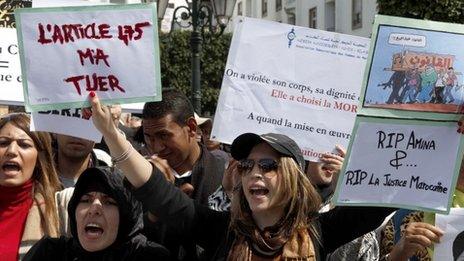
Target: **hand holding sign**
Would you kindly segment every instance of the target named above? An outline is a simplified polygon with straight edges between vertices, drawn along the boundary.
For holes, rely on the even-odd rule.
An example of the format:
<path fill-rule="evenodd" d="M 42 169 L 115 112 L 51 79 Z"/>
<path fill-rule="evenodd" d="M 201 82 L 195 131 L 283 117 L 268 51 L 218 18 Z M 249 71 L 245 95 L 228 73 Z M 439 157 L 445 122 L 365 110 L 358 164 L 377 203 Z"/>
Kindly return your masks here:
<path fill-rule="evenodd" d="M 90 104 L 91 102 L 92 118 L 93 122 L 96 128 L 102 133 L 104 137 L 117 137 L 118 129 L 113 120 L 109 106 L 102 106 L 98 97 L 94 92 L 90 92 L 89 96 Z"/>
<path fill-rule="evenodd" d="M 433 243 L 438 243 L 444 232 L 441 229 L 429 224 L 421 222 L 413 222 L 408 224 L 401 239 L 394 247 L 390 255 L 390 260 L 407 260 L 419 251 L 424 248 L 432 246 Z"/>

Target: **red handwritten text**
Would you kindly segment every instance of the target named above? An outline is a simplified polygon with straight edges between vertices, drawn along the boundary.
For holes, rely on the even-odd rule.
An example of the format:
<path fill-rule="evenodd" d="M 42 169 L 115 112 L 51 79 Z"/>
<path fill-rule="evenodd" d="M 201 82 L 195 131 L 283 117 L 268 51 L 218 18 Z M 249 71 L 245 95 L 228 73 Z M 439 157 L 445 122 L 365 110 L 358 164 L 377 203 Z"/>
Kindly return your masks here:
<path fill-rule="evenodd" d="M 76 89 L 79 95 L 81 95 L 81 84 L 85 84 L 85 90 L 89 92 L 92 91 L 107 91 L 109 90 L 114 91 L 118 90 L 125 93 L 124 88 L 120 86 L 118 78 L 113 75 L 105 76 L 98 76 L 95 72 L 91 75 L 82 75 L 70 77 L 64 80 L 65 82 L 72 83 Z"/>
<path fill-rule="evenodd" d="M 118 26 L 118 39 L 122 40 L 128 46 L 128 42 L 134 40 L 138 40 L 143 36 L 143 32 L 142 28 L 145 27 L 150 26 L 150 22 L 144 22 L 140 23 L 136 23 L 133 28 L 131 25 Z"/>
<path fill-rule="evenodd" d="M 89 48 L 88 47 L 84 53 L 82 50 L 77 50 L 77 52 L 79 56 L 81 65 L 84 66 L 84 62 L 87 58 L 93 66 L 94 64 L 98 65 L 101 59 L 109 68 L 110 66 L 107 60 L 109 56 L 105 54 L 103 50 L 99 49 L 94 50 Z"/>
<path fill-rule="evenodd" d="M 109 33 L 110 24 L 103 24 L 97 25 L 94 23 L 86 25 L 78 24 L 72 24 L 54 25 L 48 24 L 45 26 L 39 23 L 38 28 L 39 35 L 38 42 L 42 44 L 58 43 L 62 44 L 72 42 L 74 42 L 79 39 L 108 39 L 113 37 Z"/>

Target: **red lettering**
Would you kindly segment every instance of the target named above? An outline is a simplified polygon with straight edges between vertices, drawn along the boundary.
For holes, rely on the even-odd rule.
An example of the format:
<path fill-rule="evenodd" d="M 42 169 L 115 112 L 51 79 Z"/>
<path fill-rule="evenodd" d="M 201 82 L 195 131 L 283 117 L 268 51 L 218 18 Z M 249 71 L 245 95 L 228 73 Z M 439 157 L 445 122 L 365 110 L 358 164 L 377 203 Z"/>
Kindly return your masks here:
<path fill-rule="evenodd" d="M 106 87 L 107 83 L 105 80 L 107 79 L 107 77 L 99 76 L 97 79 L 100 90 L 101 91 L 108 91 L 108 88 Z"/>
<path fill-rule="evenodd" d="M 91 64 L 94 64 L 93 56 L 91 50 L 92 49 L 87 48 L 85 53 L 80 50 L 77 50 L 77 52 L 79 56 L 81 65 L 83 66 L 84 64 L 84 59 L 86 59 L 86 58 L 90 59 Z"/>
<path fill-rule="evenodd" d="M 45 31 L 42 24 L 40 22 L 38 25 L 39 35 L 39 37 L 38 42 L 42 44 L 44 44 L 51 43 L 52 41 L 52 40 L 45 38 Z"/>
<path fill-rule="evenodd" d="M 62 29 L 63 27 L 64 39 L 67 44 L 69 41 L 74 42 L 74 39 L 72 33 L 72 28 L 71 30 L 72 25 L 64 25 L 63 24 Z"/>
<path fill-rule="evenodd" d="M 104 76 L 98 76 L 95 72 L 91 75 L 83 75 L 70 77 L 64 80 L 65 82 L 72 83 L 76 90 L 79 95 L 81 95 L 81 87 L 80 83 L 82 83 L 81 80 L 85 80 L 85 90 L 89 92 L 92 91 L 110 91 L 108 90 L 114 91 L 118 90 L 125 93 L 124 88 L 120 86 L 119 80 L 113 75 L 109 75 L 108 77 Z"/>
<path fill-rule="evenodd" d="M 143 33 L 143 32 L 142 28 L 148 26 L 150 26 L 150 23 L 148 22 L 143 22 L 141 23 L 136 23 L 135 26 L 135 31 L 139 34 L 133 38 L 135 39 L 133 40 L 138 40 L 142 37 Z"/>
<path fill-rule="evenodd" d="M 61 31 L 58 25 L 54 25 L 54 30 L 52 38 L 54 43 L 56 43 L 58 40 L 62 45 L 64 41 L 62 34 L 61 33 Z"/>
<path fill-rule="evenodd" d="M 79 56 L 80 62 L 82 66 L 84 65 L 84 61 L 85 59 L 89 59 L 91 64 L 99 64 L 100 60 L 104 60 L 103 61 L 109 68 L 110 66 L 108 62 L 107 59 L 109 56 L 105 54 L 103 50 L 97 48 L 96 52 L 93 50 L 89 48 L 88 47 L 84 53 L 82 50 L 77 50 L 77 52 Z"/>
<path fill-rule="evenodd" d="M 109 63 L 108 63 L 107 59 L 109 56 L 105 54 L 103 50 L 97 48 L 95 57 L 96 61 L 97 66 L 98 65 L 100 60 L 103 60 L 105 64 L 109 67 L 110 67 Z"/>
<path fill-rule="evenodd" d="M 130 26 L 124 25 L 126 26 L 118 26 L 118 39 L 122 40 L 127 46 L 130 39 L 131 40 L 134 32 L 132 29 L 132 27 Z"/>
<path fill-rule="evenodd" d="M 90 92 L 91 91 L 97 91 L 99 86 L 98 85 L 96 72 L 92 74 L 93 88 L 91 84 L 89 75 L 87 75 L 85 76 L 86 80 L 86 90 Z"/>
<path fill-rule="evenodd" d="M 70 77 L 66 79 L 65 78 L 65 82 L 72 82 L 77 91 L 80 96 L 81 94 L 81 90 L 79 85 L 79 81 L 85 78 L 84 77 L 83 75 L 80 76 L 78 76 Z"/>
<path fill-rule="evenodd" d="M 125 90 L 120 86 L 119 85 L 119 80 L 113 75 L 109 75 L 108 77 L 110 89 L 111 88 L 114 92 L 115 88 L 118 88 L 121 92 L 125 93 Z"/>
<path fill-rule="evenodd" d="M 102 39 L 107 39 L 112 38 L 112 35 L 109 34 L 109 31 L 110 25 L 106 24 L 101 24 L 98 26 L 99 32 L 99 33 Z"/>

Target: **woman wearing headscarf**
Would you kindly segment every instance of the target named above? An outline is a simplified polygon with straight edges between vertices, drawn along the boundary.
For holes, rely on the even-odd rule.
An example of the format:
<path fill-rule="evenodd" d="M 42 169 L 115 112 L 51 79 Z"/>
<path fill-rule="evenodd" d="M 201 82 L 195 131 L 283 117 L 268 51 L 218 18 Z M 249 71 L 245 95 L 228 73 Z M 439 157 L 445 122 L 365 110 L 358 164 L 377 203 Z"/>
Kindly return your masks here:
<path fill-rule="evenodd" d="M 122 174 L 117 170 L 106 167 L 100 167 L 86 169 L 77 181 L 74 191 L 68 206 L 68 214 L 70 219 L 71 237 L 64 237 L 56 238 L 46 237 L 41 240 L 28 252 L 23 260 L 53 260 L 74 261 L 83 260 L 87 261 L 94 260 L 108 261 L 113 260 L 168 260 L 169 253 L 164 247 L 148 241 L 141 233 L 143 227 L 142 208 L 129 191 L 124 187 Z"/>
<path fill-rule="evenodd" d="M 112 123 L 108 108 L 102 106 L 95 94 L 91 92 L 92 116 L 94 123 L 106 140 L 115 164 L 119 167 L 135 189 L 134 194 L 150 212 L 154 213 L 160 220 L 176 223 L 178 230 L 183 231 L 185 238 L 191 238 L 201 247 L 211 254 L 211 260 L 324 260 L 326 254 L 355 238 L 376 228 L 392 210 L 383 208 L 341 207 L 318 215 L 321 200 L 317 192 L 303 172 L 304 162 L 300 149 L 292 139 L 280 134 L 268 134 L 260 135 L 249 133 L 241 135 L 232 143 L 232 156 L 239 161 L 238 167 L 241 180 L 236 187 L 232 199 L 232 207 L 230 212 L 217 212 L 195 203 L 166 180 L 161 171 L 164 167 L 154 162 L 155 167 L 134 150 Z"/>
<path fill-rule="evenodd" d="M 23 113 L 14 113 L 0 117 L 0 251 L 0 259 L 6 261 L 15 261 L 21 258 L 30 248 L 34 244 L 45 235 L 58 237 L 59 223 L 55 203 L 54 194 L 61 187 L 54 167 L 51 146 L 51 138 L 49 134 L 44 132 L 30 132 L 30 119 L 28 115 Z"/>

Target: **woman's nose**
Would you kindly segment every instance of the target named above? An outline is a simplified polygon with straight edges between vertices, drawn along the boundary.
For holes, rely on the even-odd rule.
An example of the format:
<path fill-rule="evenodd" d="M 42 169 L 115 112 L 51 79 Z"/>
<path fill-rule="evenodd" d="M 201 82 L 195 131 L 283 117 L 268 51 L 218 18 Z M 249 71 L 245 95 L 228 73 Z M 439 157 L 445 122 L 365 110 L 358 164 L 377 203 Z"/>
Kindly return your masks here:
<path fill-rule="evenodd" d="M 99 199 L 95 199 L 92 203 L 89 209 L 89 215 L 101 215 L 102 213 L 102 205 Z"/>

